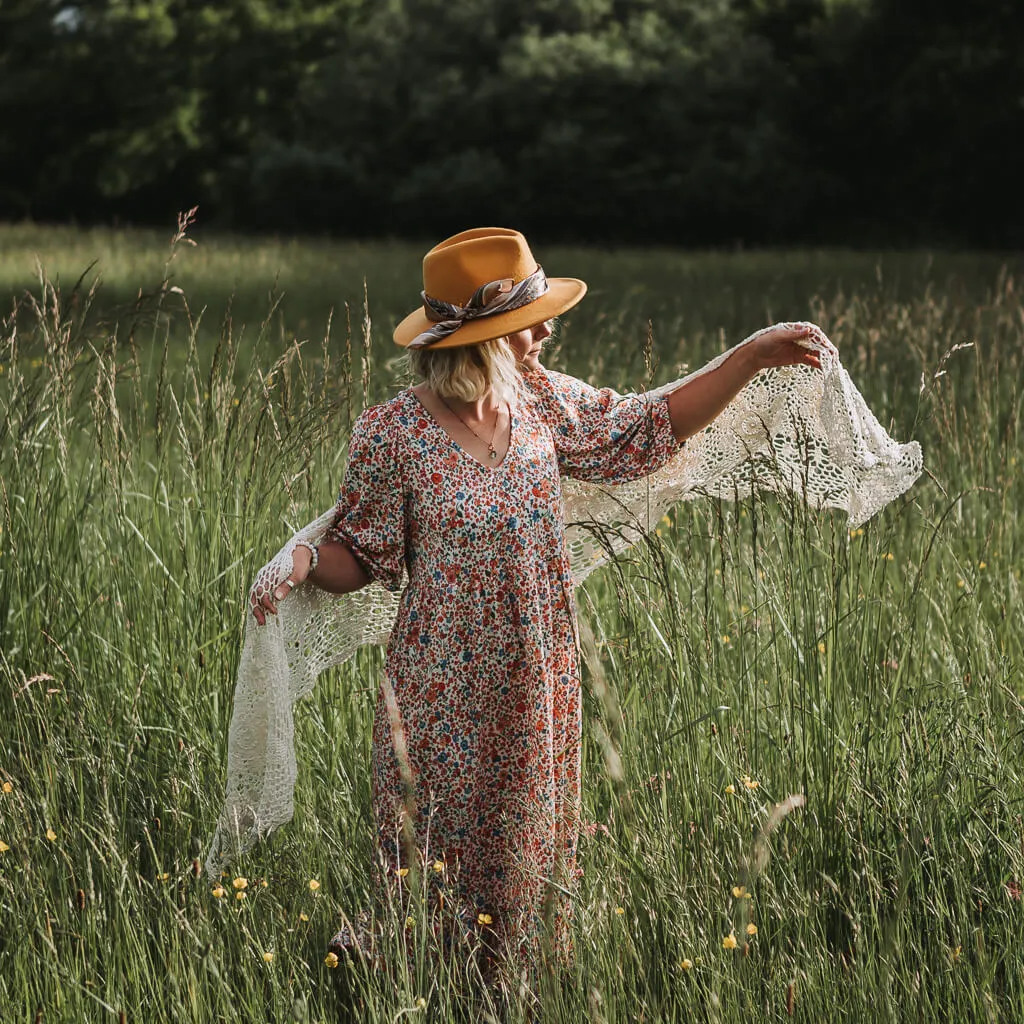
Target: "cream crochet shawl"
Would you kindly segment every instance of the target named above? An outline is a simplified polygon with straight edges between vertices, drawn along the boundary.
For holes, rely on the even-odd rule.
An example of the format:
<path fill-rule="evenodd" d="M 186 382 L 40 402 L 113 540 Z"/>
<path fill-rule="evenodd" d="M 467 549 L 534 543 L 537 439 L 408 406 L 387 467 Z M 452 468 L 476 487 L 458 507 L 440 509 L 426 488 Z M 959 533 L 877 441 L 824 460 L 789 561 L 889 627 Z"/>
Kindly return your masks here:
<path fill-rule="evenodd" d="M 642 481 L 608 486 L 563 479 L 566 538 L 576 584 L 649 531 L 675 502 L 705 495 L 726 498 L 744 497 L 755 491 L 793 492 L 813 508 L 833 507 L 846 511 L 850 528 L 860 525 L 909 488 L 923 470 L 919 443 L 900 444 L 890 438 L 866 405 L 825 334 L 816 326 L 809 345 L 820 352 L 822 372 L 803 366 L 762 371 L 749 382 L 708 428 L 692 437 L 672 460 Z M 297 768 L 293 716 L 296 702 L 310 693 L 320 672 L 346 661 L 361 645 L 386 643 L 401 596 L 373 583 L 356 593 L 337 596 L 305 583 L 297 587 L 261 627 L 248 612 L 229 732 L 226 794 L 204 867 L 211 878 L 273 829 L 291 820 Z M 298 540 L 318 542 L 335 519 L 333 507 L 298 531 L 257 575 L 250 593 L 271 592 L 292 570 L 291 552 Z M 654 390 L 658 396 L 712 369 L 763 332 L 759 331 L 693 374 Z"/>

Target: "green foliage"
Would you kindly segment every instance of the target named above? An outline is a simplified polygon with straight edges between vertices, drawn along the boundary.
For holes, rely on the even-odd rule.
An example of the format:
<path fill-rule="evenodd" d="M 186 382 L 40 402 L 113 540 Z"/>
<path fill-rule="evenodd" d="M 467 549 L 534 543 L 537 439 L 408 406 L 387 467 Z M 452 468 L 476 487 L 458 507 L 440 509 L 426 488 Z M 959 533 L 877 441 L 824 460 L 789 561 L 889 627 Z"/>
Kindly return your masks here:
<path fill-rule="evenodd" d="M 509 223 L 562 238 L 661 241 L 673 244 L 823 242 L 1017 245 L 1024 222 L 1019 148 L 1008 143 L 1021 133 L 1024 8 L 1004 0 L 932 4 L 925 19 L 897 0 L 466 0 L 231 0 L 217 5 L 194 0 L 13 0 L 0 8 L 0 115 L 10 127 L 0 142 L 0 217 L 166 220 L 173 211 L 199 203 L 205 219 L 221 226 L 354 235 L 445 235 L 472 222 Z"/>

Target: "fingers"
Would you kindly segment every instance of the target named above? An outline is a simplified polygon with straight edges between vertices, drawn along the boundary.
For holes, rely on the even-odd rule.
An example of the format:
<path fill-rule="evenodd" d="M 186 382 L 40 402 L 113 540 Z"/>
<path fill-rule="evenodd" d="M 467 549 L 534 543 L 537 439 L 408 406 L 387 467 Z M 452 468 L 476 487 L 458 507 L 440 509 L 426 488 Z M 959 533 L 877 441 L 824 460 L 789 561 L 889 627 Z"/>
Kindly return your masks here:
<path fill-rule="evenodd" d="M 265 624 L 266 618 L 266 613 L 277 614 L 277 606 L 274 602 L 274 598 L 279 602 L 287 597 L 297 582 L 293 577 L 289 576 L 271 593 L 264 593 L 257 601 L 250 594 L 250 610 L 259 625 Z"/>

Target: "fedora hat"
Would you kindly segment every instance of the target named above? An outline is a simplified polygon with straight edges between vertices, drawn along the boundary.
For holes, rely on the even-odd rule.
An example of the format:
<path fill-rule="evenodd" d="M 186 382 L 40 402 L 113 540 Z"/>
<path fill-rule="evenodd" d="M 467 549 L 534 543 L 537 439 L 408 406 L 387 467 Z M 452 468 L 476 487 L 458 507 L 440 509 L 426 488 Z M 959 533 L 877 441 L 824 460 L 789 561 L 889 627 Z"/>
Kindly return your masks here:
<path fill-rule="evenodd" d="M 489 227 L 467 230 L 438 243 L 423 259 L 423 305 L 400 322 L 392 334 L 396 343 L 403 347 L 440 349 L 481 343 L 532 327 L 564 312 L 577 304 L 586 292 L 586 283 L 574 278 L 547 278 L 520 232 L 504 228 Z"/>

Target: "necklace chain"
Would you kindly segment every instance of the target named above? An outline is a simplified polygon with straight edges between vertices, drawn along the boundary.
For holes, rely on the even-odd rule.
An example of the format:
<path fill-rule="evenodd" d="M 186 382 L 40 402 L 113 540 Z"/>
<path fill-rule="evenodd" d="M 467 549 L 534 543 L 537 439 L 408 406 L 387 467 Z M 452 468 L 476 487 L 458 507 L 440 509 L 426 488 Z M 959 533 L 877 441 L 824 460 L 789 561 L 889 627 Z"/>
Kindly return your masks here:
<path fill-rule="evenodd" d="M 496 411 L 495 420 L 490 439 L 486 441 L 489 460 L 497 460 L 497 452 L 493 444 L 493 440 L 497 430 L 498 422 L 500 415 L 500 406 Z M 442 395 L 437 395 L 443 405 L 472 433 L 481 441 L 484 442 L 484 438 L 465 421 L 447 402 Z"/>

